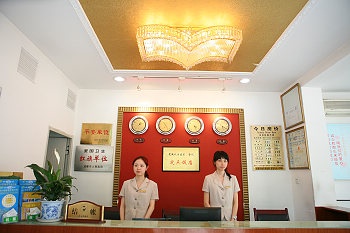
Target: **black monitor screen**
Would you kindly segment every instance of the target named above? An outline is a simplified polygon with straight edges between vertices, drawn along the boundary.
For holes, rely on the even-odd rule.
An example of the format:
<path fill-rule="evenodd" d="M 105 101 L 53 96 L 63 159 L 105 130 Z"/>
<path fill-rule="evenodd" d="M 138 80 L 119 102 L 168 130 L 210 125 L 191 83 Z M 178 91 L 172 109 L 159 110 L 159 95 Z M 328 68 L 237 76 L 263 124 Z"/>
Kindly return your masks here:
<path fill-rule="evenodd" d="M 221 221 L 221 208 L 219 207 L 180 207 L 180 221 Z"/>

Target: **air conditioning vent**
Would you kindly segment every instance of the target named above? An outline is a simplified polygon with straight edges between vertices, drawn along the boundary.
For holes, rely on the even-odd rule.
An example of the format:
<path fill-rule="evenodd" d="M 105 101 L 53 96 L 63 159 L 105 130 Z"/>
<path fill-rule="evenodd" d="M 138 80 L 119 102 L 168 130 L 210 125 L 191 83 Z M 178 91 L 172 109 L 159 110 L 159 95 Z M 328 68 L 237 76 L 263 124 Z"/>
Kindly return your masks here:
<path fill-rule="evenodd" d="M 35 58 L 27 51 L 23 48 L 22 47 L 18 64 L 17 72 L 21 74 L 34 83 L 35 82 L 36 72 L 38 64 L 38 60 Z"/>
<path fill-rule="evenodd" d="M 326 116 L 331 116 L 346 117 L 350 117 L 350 100 L 324 100 L 324 108 Z"/>
<path fill-rule="evenodd" d="M 72 90 L 68 89 L 67 100 L 67 107 L 73 110 L 75 110 L 76 99 L 76 95 Z"/>

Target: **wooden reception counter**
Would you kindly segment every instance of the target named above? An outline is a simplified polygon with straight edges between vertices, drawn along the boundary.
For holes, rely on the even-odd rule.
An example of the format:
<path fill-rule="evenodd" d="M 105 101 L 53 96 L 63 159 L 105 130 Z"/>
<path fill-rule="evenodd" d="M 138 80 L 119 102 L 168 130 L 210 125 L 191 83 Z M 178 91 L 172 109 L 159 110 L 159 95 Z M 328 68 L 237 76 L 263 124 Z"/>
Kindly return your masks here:
<path fill-rule="evenodd" d="M 0 224 L 0 233 L 24 232 L 27 233 L 86 233 L 107 233 L 111 232 L 116 233 L 208 233 L 226 233 L 230 232 L 235 233 L 310 233 L 350 233 L 350 221 L 327 221 L 319 222 L 315 221 L 301 222 L 276 222 L 263 222 L 253 221 L 231 222 L 207 222 L 163 221 L 132 221 L 106 220 L 106 222 L 97 224 L 87 223 L 75 223 L 59 222 L 53 223 L 31 222 L 22 222 L 10 224 Z"/>
<path fill-rule="evenodd" d="M 350 221 L 350 208 L 334 206 L 326 206 L 322 207 L 315 207 L 316 216 L 316 220 L 319 221 Z"/>

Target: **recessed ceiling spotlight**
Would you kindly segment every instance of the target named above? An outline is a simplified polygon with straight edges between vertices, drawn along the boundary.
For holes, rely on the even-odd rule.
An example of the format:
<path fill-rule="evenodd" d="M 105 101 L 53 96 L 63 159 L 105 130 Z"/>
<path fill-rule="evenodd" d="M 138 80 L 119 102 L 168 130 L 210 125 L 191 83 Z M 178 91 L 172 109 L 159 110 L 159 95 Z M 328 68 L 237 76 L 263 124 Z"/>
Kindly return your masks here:
<path fill-rule="evenodd" d="M 125 81 L 125 78 L 124 78 L 120 76 L 116 76 L 115 78 L 114 76 L 114 80 L 118 82 L 122 82 Z"/>
<path fill-rule="evenodd" d="M 249 83 L 250 81 L 250 79 L 248 78 L 242 78 L 240 81 L 240 83 L 245 84 Z"/>

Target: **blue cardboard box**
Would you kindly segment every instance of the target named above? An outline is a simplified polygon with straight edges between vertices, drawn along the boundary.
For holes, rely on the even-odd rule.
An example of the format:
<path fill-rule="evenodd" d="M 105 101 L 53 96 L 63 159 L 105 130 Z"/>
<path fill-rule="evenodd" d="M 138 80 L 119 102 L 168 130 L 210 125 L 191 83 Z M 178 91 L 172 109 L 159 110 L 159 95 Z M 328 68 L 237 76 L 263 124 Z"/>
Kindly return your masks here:
<path fill-rule="evenodd" d="M 18 179 L 0 179 L 0 186 L 6 185 L 4 186 L 13 185 L 18 185 L 19 181 Z"/>
<path fill-rule="evenodd" d="M 24 180 L 20 179 L 18 184 L 22 186 L 23 185 L 32 185 L 33 186 L 34 185 L 35 187 L 36 183 L 36 180 Z"/>
<path fill-rule="evenodd" d="M 19 185 L 5 185 L 3 184 L 8 182 L 1 182 L 0 189 L 0 223 L 5 223 L 18 222 L 19 213 L 18 215 L 19 207 L 19 202 L 18 204 L 19 196 Z"/>
<path fill-rule="evenodd" d="M 30 202 L 37 202 L 41 201 L 41 195 L 35 192 L 37 191 L 41 188 L 39 186 L 27 185 L 25 186 L 20 186 L 19 197 L 19 206 L 22 206 L 23 203 Z"/>
<path fill-rule="evenodd" d="M 25 182 L 18 182 L 23 185 L 21 185 L 20 184 L 19 203 L 19 212 L 20 220 L 26 220 L 30 218 L 31 210 L 31 209 L 36 207 L 36 208 L 40 209 L 41 205 L 41 197 L 42 196 L 35 192 L 41 188 L 35 184 L 35 180 L 34 179 L 34 184 L 35 185 L 25 185 L 23 184 L 33 184 L 33 182 L 29 181 Z"/>

